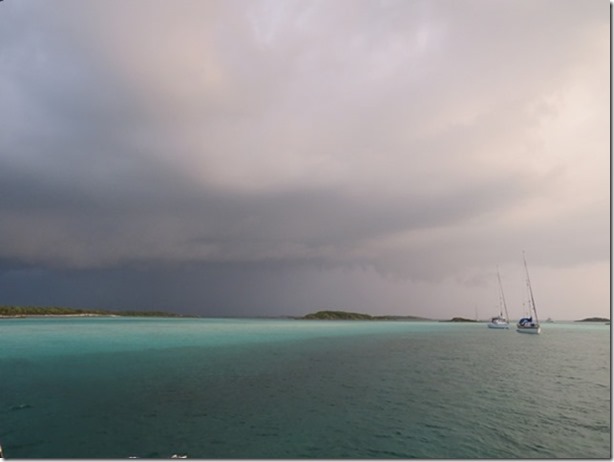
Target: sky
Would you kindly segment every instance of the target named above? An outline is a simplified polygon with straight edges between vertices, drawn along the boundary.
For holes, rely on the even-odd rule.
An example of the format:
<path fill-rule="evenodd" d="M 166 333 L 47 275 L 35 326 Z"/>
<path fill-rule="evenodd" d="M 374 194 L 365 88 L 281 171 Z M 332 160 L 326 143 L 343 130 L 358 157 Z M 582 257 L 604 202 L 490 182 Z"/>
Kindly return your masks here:
<path fill-rule="evenodd" d="M 119 310 L 161 310 L 209 316 L 297 316 L 324 309 L 445 319 L 455 316 L 486 319 L 499 313 L 499 270 L 510 318 L 519 319 L 527 305 L 524 251 L 539 317 L 561 320 L 610 315 L 610 2 L 603 0 L 179 0 L 167 1 L 143 0 L 4 0 L 0 8 L 0 305 L 52 305 Z"/>

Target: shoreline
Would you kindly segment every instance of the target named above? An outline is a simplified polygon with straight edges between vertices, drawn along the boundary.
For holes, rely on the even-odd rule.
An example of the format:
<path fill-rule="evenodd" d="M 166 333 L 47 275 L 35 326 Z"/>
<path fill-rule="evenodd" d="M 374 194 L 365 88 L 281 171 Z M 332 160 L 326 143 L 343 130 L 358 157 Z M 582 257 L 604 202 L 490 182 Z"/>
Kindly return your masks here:
<path fill-rule="evenodd" d="M 57 317 L 61 318 L 70 317 L 130 317 L 113 314 L 105 314 L 83 313 L 81 314 L 27 314 L 5 315 L 0 314 L 0 318 L 46 318 Z"/>

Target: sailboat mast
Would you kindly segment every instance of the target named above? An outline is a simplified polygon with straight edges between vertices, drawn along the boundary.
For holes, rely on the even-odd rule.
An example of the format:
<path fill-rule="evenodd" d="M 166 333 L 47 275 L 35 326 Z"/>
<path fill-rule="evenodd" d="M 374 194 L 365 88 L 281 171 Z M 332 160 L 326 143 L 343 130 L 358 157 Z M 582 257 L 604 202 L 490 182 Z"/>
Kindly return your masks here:
<path fill-rule="evenodd" d="M 506 317 L 506 321 L 509 322 L 509 317 L 508 313 L 505 299 L 503 290 L 499 271 L 498 266 L 497 269 L 497 273 L 501 298 L 505 312 Z"/>
<path fill-rule="evenodd" d="M 535 320 L 536 324 L 539 324 L 537 312 L 531 285 L 530 280 L 526 259 L 524 252 L 523 253 L 523 257 L 525 269 L 527 277 L 527 285 L 529 290 L 531 305 L 532 310 L 535 316 Z"/>

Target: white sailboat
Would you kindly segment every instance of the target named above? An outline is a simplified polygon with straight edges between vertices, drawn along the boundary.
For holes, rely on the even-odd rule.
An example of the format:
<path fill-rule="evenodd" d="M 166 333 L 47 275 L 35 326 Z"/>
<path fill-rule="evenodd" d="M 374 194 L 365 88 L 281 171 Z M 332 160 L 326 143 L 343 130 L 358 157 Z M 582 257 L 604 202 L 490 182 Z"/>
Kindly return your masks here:
<path fill-rule="evenodd" d="M 488 328 L 499 329 L 509 329 L 509 318 L 506 305 L 505 299 L 500 276 L 499 270 L 497 268 L 497 273 L 499 286 L 500 302 L 500 311 L 499 315 L 492 318 L 488 324 Z M 505 317 L 503 317 L 503 310 L 505 310 Z"/>
<path fill-rule="evenodd" d="M 535 303 L 534 299 L 527 265 L 525 256 L 523 251 L 523 257 L 529 294 L 529 309 L 530 313 L 528 317 L 521 318 L 517 324 L 517 332 L 523 333 L 534 334 L 541 334 L 541 328 L 538 317 Z"/>

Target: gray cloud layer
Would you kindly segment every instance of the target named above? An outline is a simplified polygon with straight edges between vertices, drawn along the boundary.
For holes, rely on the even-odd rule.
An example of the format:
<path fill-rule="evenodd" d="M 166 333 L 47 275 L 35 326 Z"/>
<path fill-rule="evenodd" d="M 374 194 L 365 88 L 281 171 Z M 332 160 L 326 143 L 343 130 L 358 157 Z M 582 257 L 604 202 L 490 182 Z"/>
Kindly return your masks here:
<path fill-rule="evenodd" d="M 0 9 L 0 119 L 0 255 L 6 292 L 23 301 L 22 285 L 32 282 L 20 269 L 42 271 L 57 281 L 61 274 L 85 274 L 109 289 L 99 303 L 146 304 L 127 293 L 142 285 L 111 283 L 145 267 L 167 296 L 158 295 L 168 305 L 179 298 L 171 287 L 184 266 L 211 278 L 210 299 L 239 313 L 253 307 L 266 312 L 283 311 L 286 306 L 354 302 L 326 290 L 319 271 L 342 280 L 340 290 L 354 291 L 367 275 L 379 297 L 398 289 L 378 287 L 377 278 L 399 280 L 417 293 L 416 280 L 436 284 L 470 280 L 474 272 L 488 278 L 495 264 L 513 264 L 525 248 L 537 265 L 556 271 L 589 267 L 603 277 L 609 257 L 609 36 L 609 4 L 579 1 L 381 1 L 134 2 L 3 2 Z M 193 282 L 179 297 L 186 306 L 208 297 Z M 243 296 L 220 289 L 232 278 L 258 289 Z M 287 270 L 297 277 L 289 294 L 281 277 Z M 81 292 L 74 284 L 58 299 Z M 583 280 L 577 294 L 595 290 Z M 390 303 L 393 311 L 403 310 L 399 300 Z M 355 280 L 343 271 L 358 271 Z M 39 292 L 52 298 L 52 288 Z M 429 305 L 428 293 L 418 303 Z"/>

